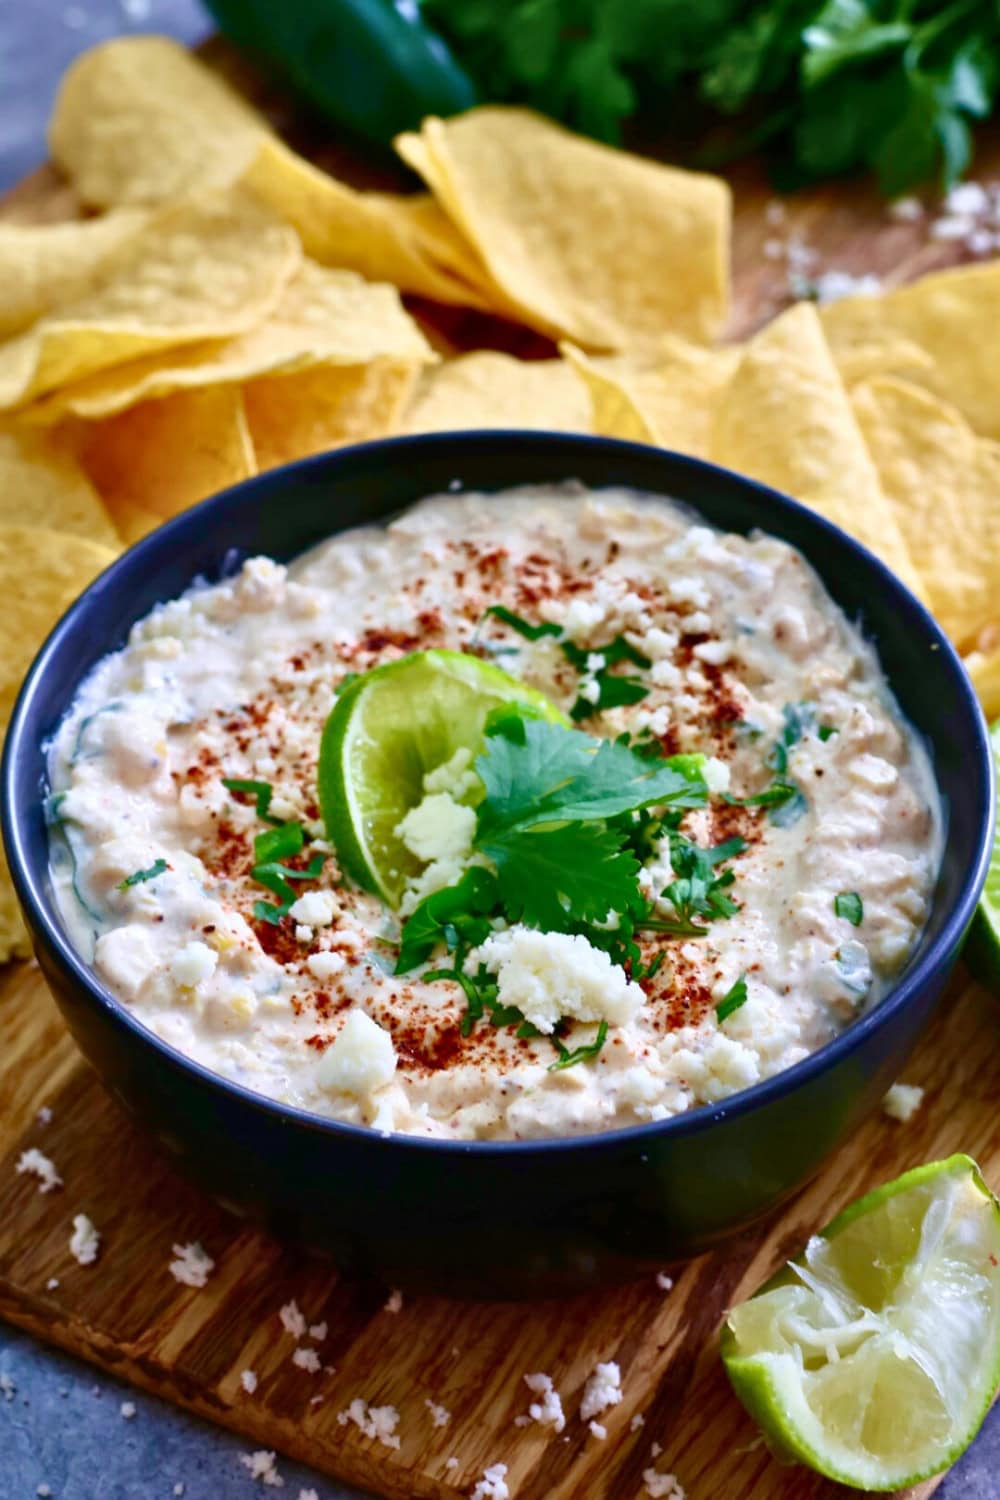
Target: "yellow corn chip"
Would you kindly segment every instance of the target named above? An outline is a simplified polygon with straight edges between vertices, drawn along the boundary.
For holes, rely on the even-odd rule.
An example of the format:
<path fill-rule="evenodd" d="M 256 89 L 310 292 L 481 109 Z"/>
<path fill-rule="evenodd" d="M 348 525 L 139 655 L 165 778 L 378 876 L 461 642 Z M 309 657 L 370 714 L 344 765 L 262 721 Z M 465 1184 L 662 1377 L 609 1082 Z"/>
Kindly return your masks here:
<path fill-rule="evenodd" d="M 63 77 L 49 126 L 49 145 L 54 161 L 69 175 L 82 199 L 93 206 L 156 205 L 185 196 L 201 188 L 218 188 L 235 180 L 269 130 L 263 118 L 211 71 L 173 40 L 158 36 L 138 36 L 111 40 L 86 52 L 74 62 Z"/>
<path fill-rule="evenodd" d="M 475 248 L 507 302 L 525 323 L 553 336 L 568 338 L 588 349 L 613 351 L 656 347 L 668 330 L 702 340 L 714 334 L 727 316 L 730 191 L 720 179 L 666 167 L 578 137 L 525 109 L 483 107 L 446 121 L 426 119 L 419 138 L 404 134 L 395 142 L 402 157 L 425 177 L 441 206 Z"/>
<path fill-rule="evenodd" d="M 355 365 L 381 356 L 431 363 L 436 357 L 419 328 L 403 307 L 395 287 L 367 282 L 353 272 L 327 269 L 306 260 L 269 316 L 254 328 L 231 339 L 186 346 L 125 364 L 62 388 L 27 410 L 31 421 L 51 422 L 67 412 L 95 420 L 176 390 L 243 382 L 265 374 L 321 363 Z"/>
<path fill-rule="evenodd" d="M 716 411 L 710 446 L 711 459 L 784 491 L 820 512 L 873 550 L 921 597 L 927 597 L 903 538 L 895 512 L 880 488 L 878 475 L 828 347 L 813 303 L 798 303 L 773 321 L 745 345 L 740 362 Z"/>
<path fill-rule="evenodd" d="M 1000 646 L 990 651 L 974 651 L 964 658 L 964 664 L 969 674 L 986 715 L 991 721 L 1000 715 Z"/>
<path fill-rule="evenodd" d="M 883 489 L 892 504 L 909 551 L 923 579 L 932 610 L 949 635 L 960 644 L 970 643 L 997 613 L 1000 596 L 1000 444 L 978 437 L 955 408 L 947 405 L 916 386 L 889 376 L 870 380 L 856 388 L 853 399 L 858 420 L 877 467 Z"/>
<path fill-rule="evenodd" d="M 247 429 L 240 387 L 224 385 L 176 393 L 159 400 L 146 402 L 85 429 L 80 439 L 81 461 L 107 505 L 122 535 L 131 543 L 167 519 L 212 494 L 253 475 L 257 469 Z"/>
<path fill-rule="evenodd" d="M 588 388 L 591 400 L 593 430 L 603 435 L 653 444 L 698 457 L 708 457 L 715 411 L 740 360 L 740 351 L 733 347 L 707 349 L 676 338 L 665 339 L 663 354 L 653 363 L 626 356 L 588 356 L 568 342 L 559 346 Z"/>
<path fill-rule="evenodd" d="M 0 224 L 0 336 L 5 338 L 22 329 L 59 304 L 83 295 L 93 283 L 103 262 L 146 223 L 146 215 L 138 210 L 122 210 L 96 219 L 52 224 Z"/>
<path fill-rule="evenodd" d="M 55 433 L 27 431 L 14 427 L 0 428 L 0 525 L 16 524 L 29 517 L 32 525 L 64 533 L 74 533 L 111 548 L 118 547 L 119 539 L 111 519 L 68 445 Z"/>
<path fill-rule="evenodd" d="M 400 413 L 409 397 L 416 374 L 413 363 L 379 359 L 363 366 L 347 367 L 319 366 L 295 374 L 255 380 L 244 387 L 248 425 L 261 471 L 345 444 L 383 436 L 397 430 Z"/>
<path fill-rule="evenodd" d="M 422 376 L 412 405 L 401 423 L 406 432 L 505 427 L 587 432 L 591 430 L 589 403 L 585 389 L 569 365 L 560 360 L 521 361 L 499 352 L 477 351 L 446 362 Z"/>
<path fill-rule="evenodd" d="M 902 375 L 957 408 L 974 430 L 982 436 L 1000 439 L 1000 363 L 991 334 L 1000 316 L 1000 259 L 937 273 L 878 297 L 851 297 L 829 304 L 820 314 L 837 361 L 845 360 L 858 346 L 889 345 L 905 340 L 917 346 L 929 361 L 919 370 L 899 364 L 891 368 L 884 366 L 879 373 Z"/>
<path fill-rule="evenodd" d="M 0 524 L 0 638 L 4 642 L 0 658 L 0 742 L 23 677 L 47 634 L 75 598 L 116 557 L 116 550 L 78 535 L 35 527 Z M 0 963 L 14 956 L 29 956 L 31 948 L 10 881 L 6 859 L 0 845 Z"/>
<path fill-rule="evenodd" d="M 164 209 L 104 263 L 97 286 L 76 300 L 66 303 L 0 347 L 0 409 L 10 408 L 97 371 L 158 350 L 238 333 L 254 326 L 272 310 L 301 261 L 301 251 L 295 232 L 276 221 L 244 192 Z"/>
<path fill-rule="evenodd" d="M 890 335 L 870 343 L 851 343 L 838 347 L 831 345 L 831 351 L 842 379 L 849 388 L 863 380 L 879 375 L 896 374 L 918 379 L 921 371 L 928 370 L 933 364 L 932 357 L 910 340 Z"/>
<path fill-rule="evenodd" d="M 446 216 L 427 195 L 410 197 L 358 192 L 311 165 L 273 137 L 262 142 L 241 180 L 273 211 L 296 229 L 308 254 L 321 263 L 353 269 L 372 280 L 391 282 L 404 291 L 420 294 L 444 303 L 486 308 L 490 305 L 481 287 L 488 280 Z"/>

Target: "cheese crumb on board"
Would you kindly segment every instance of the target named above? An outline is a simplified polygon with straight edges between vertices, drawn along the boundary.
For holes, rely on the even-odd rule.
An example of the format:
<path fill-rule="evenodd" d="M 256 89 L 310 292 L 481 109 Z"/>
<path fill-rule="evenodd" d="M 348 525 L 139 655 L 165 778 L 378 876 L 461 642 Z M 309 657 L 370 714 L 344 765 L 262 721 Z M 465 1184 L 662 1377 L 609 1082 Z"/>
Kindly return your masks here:
<path fill-rule="evenodd" d="M 59 1278 L 55 1277 L 50 1277 L 46 1283 L 46 1290 L 52 1291 L 58 1288 L 60 1284 Z"/>
<path fill-rule="evenodd" d="M 633 1433 L 642 1428 L 645 1424 L 645 1417 L 640 1413 L 635 1413 L 631 1419 L 629 1426 L 629 1431 Z"/>
<path fill-rule="evenodd" d="M 394 1288 L 391 1292 L 384 1305 L 383 1310 L 389 1313 L 395 1314 L 401 1311 L 403 1304 L 402 1292 Z"/>
<path fill-rule="evenodd" d="M 132 1420 L 136 1415 L 137 1409 L 134 1403 L 129 1401 L 121 1402 L 120 1409 L 120 1413 L 123 1419 L 128 1420 Z"/>
<path fill-rule="evenodd" d="M 437 1428 L 447 1426 L 452 1416 L 448 1409 L 427 1397 L 424 1404 L 431 1416 L 433 1426 Z"/>
<path fill-rule="evenodd" d="M 97 1260 L 101 1242 L 101 1236 L 92 1222 L 85 1214 L 77 1214 L 73 1220 L 73 1231 L 69 1243 L 70 1252 L 81 1266 L 91 1265 Z"/>
<path fill-rule="evenodd" d="M 47 1106 L 43 1106 L 36 1112 L 36 1119 L 38 1124 L 43 1127 L 48 1125 L 51 1121 L 53 1117 L 53 1112 L 51 1108 Z"/>
<path fill-rule="evenodd" d="M 0 1395 L 5 1401 L 9 1402 L 13 1400 L 17 1389 L 15 1382 L 7 1372 L 0 1372 Z"/>
<path fill-rule="evenodd" d="M 560 1396 L 554 1387 L 551 1378 L 546 1374 L 540 1372 L 523 1376 L 527 1388 L 540 1399 L 530 1403 L 528 1410 L 529 1417 L 540 1425 L 553 1427 L 557 1433 L 562 1432 L 565 1426 L 565 1419 Z"/>
<path fill-rule="evenodd" d="M 654 1500 L 686 1500 L 686 1493 L 674 1475 L 669 1473 L 660 1473 L 651 1467 L 645 1470 L 643 1474 L 643 1480 L 646 1492 Z"/>
<path fill-rule="evenodd" d="M 486 1468 L 481 1479 L 476 1484 L 471 1494 L 470 1500 L 509 1500 L 510 1492 L 504 1478 L 508 1472 L 506 1464 L 498 1463 Z"/>
<path fill-rule="evenodd" d="M 243 1453 L 239 1455 L 240 1462 L 249 1472 L 251 1479 L 260 1481 L 263 1485 L 273 1487 L 284 1487 L 284 1481 L 276 1469 L 276 1452 L 267 1450 L 258 1450 L 252 1453 Z"/>
<path fill-rule="evenodd" d="M 298 1500 L 319 1500 L 318 1493 L 313 1487 L 309 1489 L 300 1489 L 298 1497 Z"/>
<path fill-rule="evenodd" d="M 293 1299 L 288 1303 L 282 1306 L 279 1312 L 279 1316 L 282 1326 L 287 1333 L 297 1340 L 301 1339 L 306 1331 L 306 1320 Z"/>
<path fill-rule="evenodd" d="M 921 1106 L 925 1091 L 922 1087 L 903 1083 L 896 1083 L 888 1090 L 882 1102 L 883 1113 L 902 1123 L 908 1123 Z"/>
<path fill-rule="evenodd" d="M 395 1435 L 399 1420 L 399 1412 L 391 1405 L 380 1406 L 369 1406 L 361 1397 L 356 1397 L 350 1402 L 349 1406 L 337 1415 L 337 1423 L 343 1427 L 349 1420 L 368 1438 L 379 1441 L 383 1446 L 395 1449 L 400 1448 L 400 1438 Z"/>
<path fill-rule="evenodd" d="M 598 1363 L 586 1383 L 581 1403 L 580 1414 L 582 1420 L 587 1421 L 622 1401 L 620 1368 L 616 1362 Z"/>
<path fill-rule="evenodd" d="M 672 1290 L 674 1283 L 672 1278 L 660 1271 L 656 1276 L 656 1283 L 659 1289 L 666 1293 Z"/>
<path fill-rule="evenodd" d="M 216 1263 L 207 1253 L 199 1242 L 192 1242 L 184 1245 L 174 1244 L 172 1249 L 175 1259 L 170 1262 L 169 1269 L 171 1273 L 178 1282 L 194 1288 L 203 1288 Z"/>
<path fill-rule="evenodd" d="M 291 1357 L 293 1364 L 311 1373 L 317 1373 L 321 1367 L 321 1361 L 315 1349 L 308 1347 L 295 1349 Z"/>
<path fill-rule="evenodd" d="M 310 1338 L 317 1342 L 321 1342 L 327 1338 L 328 1326 L 325 1320 L 309 1326 L 308 1331 Z"/>
<path fill-rule="evenodd" d="M 606 1440 L 607 1434 L 607 1430 L 605 1426 L 595 1421 L 590 1421 L 589 1426 L 590 1433 L 597 1441 L 602 1441 Z"/>
<path fill-rule="evenodd" d="M 258 1378 L 255 1372 L 251 1369 L 247 1368 L 242 1371 L 240 1377 L 240 1382 L 243 1390 L 248 1394 L 252 1394 L 256 1391 L 258 1384 Z"/>
<path fill-rule="evenodd" d="M 63 1182 L 50 1158 L 36 1148 L 30 1148 L 21 1153 L 15 1168 L 17 1174 L 29 1174 L 37 1178 L 39 1182 L 38 1192 L 46 1193 L 63 1186 Z"/>

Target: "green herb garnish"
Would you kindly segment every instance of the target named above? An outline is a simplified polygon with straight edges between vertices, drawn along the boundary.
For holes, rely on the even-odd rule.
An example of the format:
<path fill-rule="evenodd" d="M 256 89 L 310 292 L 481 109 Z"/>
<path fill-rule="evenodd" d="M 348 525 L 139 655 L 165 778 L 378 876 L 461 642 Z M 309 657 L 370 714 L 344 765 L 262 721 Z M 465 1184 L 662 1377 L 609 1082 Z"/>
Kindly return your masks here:
<path fill-rule="evenodd" d="M 831 738 L 840 732 L 836 727 L 825 724 L 818 725 L 817 734 L 821 742 L 825 743 Z"/>
<path fill-rule="evenodd" d="M 717 1021 L 721 1024 L 744 1004 L 748 998 L 748 994 L 745 974 L 742 973 L 716 1007 Z"/>
<path fill-rule="evenodd" d="M 496 617 L 524 638 L 533 642 L 545 637 L 558 637 L 562 635 L 562 627 L 552 622 L 544 622 L 534 625 L 502 605 L 492 605 L 487 608 L 484 615 Z"/>
<path fill-rule="evenodd" d="M 169 867 L 165 859 L 159 857 L 150 867 L 138 870 L 123 879 L 118 885 L 118 890 L 124 890 L 156 878 L 166 871 Z"/>
<path fill-rule="evenodd" d="M 861 897 L 855 892 L 841 892 L 834 897 L 834 910 L 837 916 L 847 920 L 851 925 L 858 927 L 863 919 L 863 903 Z"/>
<path fill-rule="evenodd" d="M 723 892 L 735 881 L 731 869 L 716 875 L 717 866 L 744 851 L 747 846 L 743 838 L 735 837 L 712 848 L 699 846 L 679 833 L 671 832 L 670 841 L 671 864 L 676 877 L 660 894 L 671 902 L 677 917 L 677 923 L 667 929 L 678 935 L 705 936 L 706 928 L 695 923 L 696 917 L 706 920 L 732 917 L 740 908 Z M 651 922 L 643 922 L 643 927 L 651 927 Z M 657 923 L 655 930 L 662 930 Z"/>
<path fill-rule="evenodd" d="M 652 665 L 651 660 L 630 643 L 623 635 L 619 634 L 605 647 L 583 648 L 570 641 L 560 641 L 561 648 L 568 661 L 582 674 L 589 673 L 588 661 L 593 657 L 600 657 L 603 664 L 594 671 L 593 677 L 598 689 L 598 696 L 593 701 L 581 693 L 570 710 L 571 718 L 577 722 L 610 708 L 635 703 L 646 697 L 649 691 L 638 677 L 612 673 L 611 668 L 624 662 L 647 669 Z"/>
<path fill-rule="evenodd" d="M 282 825 L 282 820 L 274 817 L 268 812 L 273 794 L 273 787 L 266 782 L 234 778 L 223 778 L 222 785 L 228 790 L 255 797 L 255 812 L 261 820 L 278 826 Z"/>
<path fill-rule="evenodd" d="M 275 925 L 286 915 L 296 899 L 296 894 L 290 882 L 317 879 L 322 870 L 326 856 L 317 853 L 303 870 L 293 869 L 274 861 L 255 865 L 251 872 L 251 878 L 272 891 L 279 897 L 280 905 L 258 901 L 254 903 L 254 915 Z"/>
<path fill-rule="evenodd" d="M 596 1037 L 592 1043 L 579 1046 L 571 1051 L 555 1036 L 551 1037 L 559 1053 L 558 1059 L 549 1065 L 548 1071 L 560 1071 L 597 1057 L 604 1045 L 608 1031 L 608 1021 L 602 1020 L 599 1025 Z"/>

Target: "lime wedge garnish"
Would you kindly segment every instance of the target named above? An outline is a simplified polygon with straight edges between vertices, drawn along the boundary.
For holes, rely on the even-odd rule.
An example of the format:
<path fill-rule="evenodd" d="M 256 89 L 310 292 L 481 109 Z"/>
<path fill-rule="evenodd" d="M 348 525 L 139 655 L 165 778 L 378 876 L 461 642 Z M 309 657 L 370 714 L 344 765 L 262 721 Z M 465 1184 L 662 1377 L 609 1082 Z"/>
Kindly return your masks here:
<path fill-rule="evenodd" d="M 1000 993 L 1000 820 L 994 834 L 993 850 L 984 890 L 978 906 L 964 951 L 964 955 L 976 976 L 995 992 Z M 1000 775 L 1000 719 L 991 726 L 991 735 L 997 768 Z"/>
<path fill-rule="evenodd" d="M 977 1433 L 1000 1380 L 1000 1207 L 969 1157 L 957 1155 L 914 1169 L 848 1207 L 751 1299 L 732 1310 L 722 1334 L 722 1357 L 736 1393 L 780 1455 L 805 1464 L 832 1479 L 863 1490 L 890 1491 L 910 1485 L 952 1464 Z"/>
<path fill-rule="evenodd" d="M 417 652 L 374 669 L 353 681 L 339 696 L 324 728 L 318 771 L 319 800 L 323 819 L 344 870 L 355 880 L 396 908 L 407 884 L 420 870 L 420 863 L 394 833 L 401 820 L 424 797 L 423 776 L 448 762 L 463 747 L 476 755 L 482 746 L 487 715 L 503 705 L 513 706 L 526 715 L 562 721 L 564 716 L 545 696 L 492 665 L 469 655 L 445 649 Z"/>

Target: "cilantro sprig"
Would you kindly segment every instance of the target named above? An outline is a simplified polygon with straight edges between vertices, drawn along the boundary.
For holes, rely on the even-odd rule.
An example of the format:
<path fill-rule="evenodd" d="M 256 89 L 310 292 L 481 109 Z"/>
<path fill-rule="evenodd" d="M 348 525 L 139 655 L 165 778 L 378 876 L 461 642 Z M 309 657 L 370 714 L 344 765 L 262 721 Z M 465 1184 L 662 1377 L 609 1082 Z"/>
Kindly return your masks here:
<path fill-rule="evenodd" d="M 167 861 L 162 857 L 156 859 L 152 865 L 147 868 L 136 870 L 119 882 L 117 888 L 123 891 L 142 883 L 155 879 L 169 868 Z"/>
<path fill-rule="evenodd" d="M 716 1007 L 716 1013 L 717 1021 L 721 1024 L 740 1008 L 748 998 L 748 992 L 745 974 L 741 974 Z"/>
<path fill-rule="evenodd" d="M 253 914 L 256 920 L 278 925 L 288 913 L 297 898 L 293 883 L 318 879 L 327 857 L 317 852 L 304 868 L 291 867 L 282 862 L 301 853 L 307 839 L 303 826 L 298 821 L 284 821 L 269 812 L 274 788 L 267 782 L 235 778 L 224 778 L 221 784 L 229 790 L 254 797 L 256 815 L 272 827 L 254 837 L 254 862 L 250 878 L 279 897 L 277 903 L 258 900 L 253 903 Z"/>
<path fill-rule="evenodd" d="M 620 633 L 605 645 L 584 648 L 565 636 L 563 628 L 554 622 L 531 623 L 503 605 L 491 605 L 484 616 L 498 619 L 531 643 L 549 636 L 557 641 L 564 656 L 583 678 L 593 683 L 595 692 L 580 691 L 570 710 L 572 721 L 578 722 L 614 707 L 634 704 L 648 696 L 649 690 L 639 677 L 629 673 L 613 672 L 612 668 L 625 663 L 644 669 L 651 668 L 652 661 Z"/>
<path fill-rule="evenodd" d="M 732 869 L 716 874 L 716 867 L 744 851 L 748 845 L 741 837 L 734 837 L 709 849 L 699 846 L 678 832 L 671 832 L 669 836 L 671 864 L 675 877 L 661 893 L 673 906 L 677 920 L 674 924 L 657 922 L 655 930 L 668 930 L 680 935 L 701 937 L 706 934 L 705 920 L 730 918 L 740 909 L 724 891 L 735 882 Z"/>
<path fill-rule="evenodd" d="M 263 821 L 279 826 L 282 820 L 268 813 L 273 793 L 273 787 L 268 783 L 261 781 L 236 778 L 223 778 L 222 785 L 228 790 L 254 797 L 256 814 Z"/>

